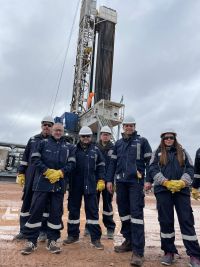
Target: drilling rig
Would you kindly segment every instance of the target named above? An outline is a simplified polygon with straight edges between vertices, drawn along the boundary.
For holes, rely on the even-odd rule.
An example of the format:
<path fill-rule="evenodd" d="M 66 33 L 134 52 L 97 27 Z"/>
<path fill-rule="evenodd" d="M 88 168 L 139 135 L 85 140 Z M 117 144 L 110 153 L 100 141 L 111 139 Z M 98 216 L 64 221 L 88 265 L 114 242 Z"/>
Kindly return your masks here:
<path fill-rule="evenodd" d="M 70 108 L 70 112 L 66 112 L 60 117 L 55 118 L 55 122 L 62 122 L 68 135 L 76 139 L 78 131 L 82 126 L 89 126 L 98 139 L 98 137 L 101 127 L 107 125 L 111 128 L 113 140 L 115 140 L 117 135 L 114 131 L 114 127 L 122 123 L 124 115 L 124 106 L 122 103 L 118 103 L 111 101 L 111 93 L 114 49 L 115 29 L 117 21 L 117 12 L 110 8 L 101 5 L 97 11 L 97 0 L 82 0 L 79 23 L 79 31 L 77 45 L 77 49 L 72 96 Z M 118 129 L 118 136 L 119 134 L 119 127 Z"/>
<path fill-rule="evenodd" d="M 97 0 L 82 0 L 79 23 L 79 31 L 77 45 L 77 49 L 72 96 L 70 112 L 65 112 L 62 116 L 54 118 L 56 122 L 62 122 L 64 126 L 67 135 L 75 142 L 78 140 L 78 132 L 81 126 L 89 126 L 92 130 L 97 139 L 102 126 L 108 125 L 112 131 L 112 137 L 114 142 L 119 132 L 119 127 L 117 134 L 113 127 L 118 126 L 122 123 L 124 115 L 124 104 L 111 101 L 111 93 L 114 49 L 115 29 L 117 21 L 117 12 L 110 8 L 101 5 L 97 11 Z M 0 143 L 0 179 L 8 177 L 15 177 L 25 147 L 24 145 L 5 143 Z"/>

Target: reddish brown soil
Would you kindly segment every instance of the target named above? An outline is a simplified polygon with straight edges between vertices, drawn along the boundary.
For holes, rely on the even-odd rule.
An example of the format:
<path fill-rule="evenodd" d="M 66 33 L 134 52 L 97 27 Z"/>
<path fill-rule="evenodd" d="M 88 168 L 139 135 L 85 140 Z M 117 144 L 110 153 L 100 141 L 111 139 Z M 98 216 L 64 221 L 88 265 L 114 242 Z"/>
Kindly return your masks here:
<path fill-rule="evenodd" d="M 122 240 L 120 233 L 120 221 L 117 213 L 117 209 L 114 198 L 114 202 L 115 220 L 117 225 L 115 234 L 114 241 L 106 239 L 105 229 L 101 222 L 103 234 L 102 239 L 105 249 L 101 251 L 94 249 L 90 244 L 90 239 L 87 237 L 83 237 L 83 231 L 85 223 L 85 219 L 84 206 L 81 210 L 81 233 L 80 242 L 76 244 L 66 246 L 62 246 L 62 241 L 66 236 L 66 228 L 62 232 L 62 237 L 60 241 L 60 244 L 62 248 L 62 253 L 58 255 L 51 255 L 46 249 L 45 243 L 39 243 L 38 248 L 35 252 L 28 256 L 21 256 L 20 251 L 24 245 L 24 241 L 17 242 L 12 240 L 13 236 L 18 232 L 18 216 L 21 204 L 21 188 L 17 185 L 13 183 L 0 182 L 0 267 L 26 267 L 30 266 L 39 267 L 55 267 L 74 266 L 78 267 L 107 266 L 130 266 L 131 253 L 118 254 L 113 251 L 113 244 L 120 244 Z M 157 213 L 155 205 L 155 197 L 151 194 L 146 195 L 145 220 L 146 245 L 145 254 L 145 260 L 144 267 L 162 266 L 160 260 L 162 253 L 160 246 L 159 227 L 157 219 Z M 188 266 L 188 257 L 185 252 L 181 238 L 179 227 L 176 218 L 176 241 L 177 247 L 181 256 L 173 266 Z M 200 238 L 200 221 L 199 202 L 195 201 L 192 201 L 196 224 L 196 229 L 198 237 Z M 66 194 L 64 203 L 65 209 L 63 219 L 65 226 L 66 226 L 67 217 L 67 208 L 66 210 L 67 195 Z M 100 213 L 101 215 L 102 208 L 100 204 Z"/>

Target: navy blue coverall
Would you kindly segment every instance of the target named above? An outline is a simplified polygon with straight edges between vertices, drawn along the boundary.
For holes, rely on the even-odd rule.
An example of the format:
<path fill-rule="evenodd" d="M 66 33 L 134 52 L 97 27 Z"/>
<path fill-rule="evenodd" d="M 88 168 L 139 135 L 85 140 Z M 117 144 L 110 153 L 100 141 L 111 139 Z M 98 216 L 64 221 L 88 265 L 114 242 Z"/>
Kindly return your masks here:
<path fill-rule="evenodd" d="M 63 229 L 62 217 L 63 213 L 63 202 L 64 194 L 66 190 L 66 185 L 68 181 L 68 176 L 72 171 L 75 167 L 76 162 L 75 155 L 75 147 L 67 142 L 62 136 L 59 140 L 54 139 L 54 137 L 51 137 L 47 140 L 43 140 L 39 145 L 38 149 L 35 150 L 32 155 L 32 161 L 36 167 L 36 172 L 34 177 L 33 188 L 34 192 L 30 210 L 30 217 L 23 228 L 23 232 L 28 240 L 36 244 L 40 229 L 42 220 L 42 216 L 46 206 L 46 203 L 49 203 L 49 216 L 47 222 L 47 239 L 56 241 L 60 236 L 60 230 Z M 60 178 L 60 180 L 55 183 L 51 184 L 49 180 L 45 177 L 43 173 L 50 168 L 50 169 L 61 170 L 64 174 L 64 178 Z"/>
<path fill-rule="evenodd" d="M 22 204 L 20 215 L 20 231 L 22 234 L 22 229 L 28 220 L 30 216 L 30 209 L 33 193 L 32 189 L 34 176 L 35 172 L 35 165 L 31 164 L 31 156 L 33 152 L 39 144 L 41 140 L 46 139 L 49 137 L 44 137 L 41 133 L 30 138 L 26 146 L 25 150 L 23 154 L 22 160 L 18 169 L 18 173 L 20 174 L 24 174 L 25 176 L 25 184 L 23 189 Z M 48 217 L 48 213 L 46 211 L 43 215 L 42 231 L 46 231 L 46 217 Z"/>
<path fill-rule="evenodd" d="M 195 159 L 194 170 L 194 178 L 193 182 L 192 187 L 196 188 L 200 188 L 200 148 L 199 148 L 196 153 Z"/>
<path fill-rule="evenodd" d="M 112 203 L 113 195 L 109 192 L 108 191 L 106 187 L 105 188 L 102 192 L 97 191 L 98 204 L 100 200 L 100 196 L 102 193 L 103 205 L 103 222 L 108 231 L 114 232 L 116 224 L 115 223 L 113 219 L 113 210 Z M 109 166 L 114 147 L 114 144 L 110 141 L 105 145 L 107 146 L 103 146 L 101 140 L 97 145 L 102 153 L 103 156 L 105 161 L 105 173 L 104 177 L 105 177 Z"/>
<path fill-rule="evenodd" d="M 105 165 L 103 157 L 98 147 L 94 144 L 89 144 L 86 148 L 82 147 L 81 143 L 78 142 L 76 152 L 76 168 L 74 171 L 70 180 L 69 192 L 68 205 L 69 214 L 68 221 L 68 236 L 79 237 L 80 229 L 79 231 L 80 223 L 80 211 L 82 199 L 82 196 L 84 196 L 86 219 L 87 227 L 90 233 L 91 239 L 93 241 L 101 239 L 101 229 L 99 223 L 98 205 L 96 189 L 97 179 L 103 179 L 105 172 Z"/>
<path fill-rule="evenodd" d="M 185 161 L 184 166 L 180 166 L 179 162 L 176 155 L 176 148 L 173 146 L 167 149 L 167 155 L 168 161 L 166 165 L 160 165 L 160 158 L 161 152 L 159 147 L 152 155 L 149 172 L 150 176 L 150 182 L 154 182 L 154 192 L 157 200 L 158 218 L 160 225 L 161 249 L 166 253 L 178 253 L 174 243 L 175 239 L 174 218 L 174 207 L 175 207 L 178 218 L 179 223 L 183 241 L 184 245 L 186 248 L 186 253 L 190 256 L 200 258 L 200 249 L 194 227 L 194 218 L 190 200 L 190 191 L 188 186 L 184 188 L 179 192 L 173 193 L 165 187 L 161 185 L 165 179 L 172 180 L 177 180 L 182 179 L 187 182 L 188 185 L 191 185 L 193 177 L 194 171 L 192 162 L 189 156 L 185 150 L 183 150 Z"/>
<path fill-rule="evenodd" d="M 109 193 L 106 187 L 105 188 L 102 192 L 99 192 L 98 190 L 97 195 L 98 202 L 99 204 L 101 194 L 102 194 L 103 204 L 103 222 L 108 231 L 113 232 L 115 231 L 115 227 L 116 225 L 113 219 L 113 209 L 112 204 L 113 194 Z M 101 140 L 97 145 L 100 150 L 101 151 L 104 158 L 105 164 L 105 173 L 104 178 L 106 175 L 106 174 L 111 158 L 111 156 L 113 152 L 114 144 L 110 141 L 104 146 L 103 147 Z M 86 223 L 86 227 L 87 229 L 87 225 Z M 98 176 L 97 179 L 98 181 Z"/>
<path fill-rule="evenodd" d="M 152 151 L 147 139 L 138 135 L 136 131 L 127 139 L 122 133 L 122 138 L 116 142 L 113 153 L 111 157 L 112 159 L 109 167 L 107 172 L 106 181 L 109 182 L 113 182 L 115 175 L 116 182 L 116 186 L 117 202 L 119 214 L 122 223 L 121 232 L 123 236 L 126 240 L 130 240 L 132 245 L 132 251 L 138 255 L 143 256 L 144 252 L 145 241 L 144 230 L 144 216 L 143 212 L 144 204 L 144 194 L 143 190 L 145 175 L 148 176 L 148 166 L 151 156 Z M 139 171 L 142 177 L 138 178 L 137 170 Z"/>

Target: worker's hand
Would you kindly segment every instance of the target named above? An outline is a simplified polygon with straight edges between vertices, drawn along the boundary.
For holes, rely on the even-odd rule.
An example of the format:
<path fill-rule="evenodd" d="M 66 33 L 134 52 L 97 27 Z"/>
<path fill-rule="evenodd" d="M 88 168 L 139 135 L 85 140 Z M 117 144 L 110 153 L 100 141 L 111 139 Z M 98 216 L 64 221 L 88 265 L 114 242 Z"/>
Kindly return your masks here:
<path fill-rule="evenodd" d="M 109 193 L 112 194 L 113 194 L 113 183 L 111 182 L 107 182 L 106 186 Z"/>
<path fill-rule="evenodd" d="M 59 178 L 63 178 L 64 176 L 63 172 L 60 170 L 54 170 L 49 176 L 48 178 L 51 184 L 52 182 L 52 184 L 55 183 L 61 179 Z"/>
<path fill-rule="evenodd" d="M 142 174 L 137 170 L 137 178 L 140 179 L 142 178 Z"/>
<path fill-rule="evenodd" d="M 43 174 L 44 176 L 45 174 L 45 176 L 51 183 L 55 183 L 55 181 L 54 172 L 57 170 L 53 169 L 47 169 Z M 53 178 L 52 176 L 53 174 Z"/>
<path fill-rule="evenodd" d="M 173 193 L 178 192 L 185 187 L 186 187 L 186 183 L 182 180 L 172 180 L 168 181 L 164 181 L 163 184 L 165 187 Z"/>
<path fill-rule="evenodd" d="M 105 181 L 101 179 L 99 179 L 97 183 L 97 185 L 96 190 L 100 192 L 104 190 L 105 188 Z"/>
<path fill-rule="evenodd" d="M 49 177 L 52 173 L 54 173 L 55 170 L 53 169 L 49 169 L 49 168 L 42 174 L 45 175 L 48 179 Z"/>
<path fill-rule="evenodd" d="M 64 178 L 64 172 L 63 174 L 62 170 L 56 170 L 57 174 L 57 176 L 58 174 L 60 178 Z"/>
<path fill-rule="evenodd" d="M 144 187 L 145 192 L 146 191 L 151 190 L 152 186 L 153 185 L 149 182 L 145 182 Z"/>
<path fill-rule="evenodd" d="M 172 181 L 166 180 L 161 184 L 164 186 L 169 190 L 170 190 L 173 184 Z"/>
<path fill-rule="evenodd" d="M 186 187 L 186 185 L 185 181 L 181 180 L 173 180 L 175 183 L 173 188 L 175 191 L 176 192 L 177 192 Z"/>
<path fill-rule="evenodd" d="M 16 178 L 16 184 L 17 182 L 20 186 L 24 186 L 25 182 L 25 175 L 23 174 L 18 174 Z"/>
<path fill-rule="evenodd" d="M 54 183 L 58 181 L 59 181 L 59 179 L 64 177 L 64 175 L 62 171 L 60 170 L 51 169 L 47 169 L 47 171 L 43 173 L 50 182 L 50 183 Z"/>
<path fill-rule="evenodd" d="M 173 193 L 175 193 L 176 192 L 175 187 L 176 183 L 175 180 L 169 180 L 171 181 L 165 180 L 162 185 L 164 186 Z"/>
<path fill-rule="evenodd" d="M 194 188 L 192 188 L 192 193 L 191 191 L 192 197 L 193 199 L 198 200 L 200 199 L 200 191 L 199 193 L 198 189 Z"/>

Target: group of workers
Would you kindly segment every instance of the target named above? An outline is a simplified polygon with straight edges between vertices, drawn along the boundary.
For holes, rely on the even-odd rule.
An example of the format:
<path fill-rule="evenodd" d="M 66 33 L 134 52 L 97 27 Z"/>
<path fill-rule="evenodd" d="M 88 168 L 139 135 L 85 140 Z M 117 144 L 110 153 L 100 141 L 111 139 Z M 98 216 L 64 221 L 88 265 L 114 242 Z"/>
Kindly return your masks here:
<path fill-rule="evenodd" d="M 60 232 L 63 228 L 62 216 L 63 212 L 63 201 L 65 190 L 68 186 L 68 209 L 67 238 L 63 241 L 63 245 L 68 245 L 79 241 L 80 230 L 80 210 L 83 196 L 86 218 L 85 233 L 89 233 L 92 246 L 98 249 L 104 249 L 101 239 L 102 232 L 99 223 L 99 200 L 101 192 L 103 199 L 103 222 L 107 230 L 107 238 L 113 239 L 116 224 L 113 219 L 112 197 L 115 190 L 119 215 L 121 220 L 121 230 L 124 240 L 122 244 L 114 247 L 115 252 L 120 253 L 131 251 L 132 255 L 130 261 L 131 266 L 142 266 L 144 261 L 145 236 L 144 231 L 144 192 L 151 189 L 153 184 L 157 205 L 158 217 L 160 228 L 161 248 L 164 252 L 161 263 L 168 266 L 175 262 L 178 251 L 175 246 L 174 211 L 175 207 L 186 252 L 190 259 L 189 264 L 193 267 L 200 267 L 200 248 L 194 226 L 194 219 L 191 206 L 190 191 L 194 199 L 200 199 L 200 148 L 196 154 L 194 167 L 188 154 L 177 141 L 177 133 L 172 129 L 163 131 L 160 136 L 161 140 L 159 146 L 153 153 L 148 140 L 137 133 L 135 119 L 127 116 L 122 123 L 123 129 L 122 137 L 114 145 L 111 141 L 111 129 L 107 126 L 102 127 L 100 133 L 100 139 L 98 143 L 94 143 L 92 130 L 86 126 L 81 127 L 79 134 L 79 142 L 75 145 L 68 143 L 64 134 L 63 124 L 55 123 L 51 117 L 47 116 L 41 122 L 42 132 L 28 141 L 18 173 L 17 182 L 24 186 L 23 202 L 20 215 L 20 232 L 14 239 L 27 239 L 26 245 L 21 251 L 22 255 L 27 255 L 37 249 L 37 241 L 47 241 L 47 249 L 52 253 L 60 253 L 61 249 L 56 242 L 60 237 Z"/>

